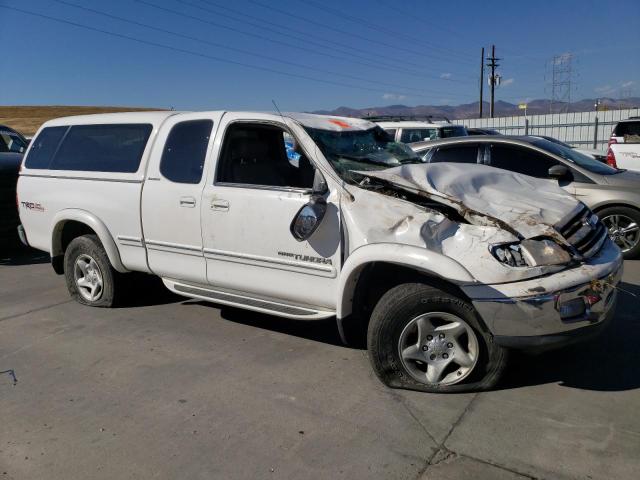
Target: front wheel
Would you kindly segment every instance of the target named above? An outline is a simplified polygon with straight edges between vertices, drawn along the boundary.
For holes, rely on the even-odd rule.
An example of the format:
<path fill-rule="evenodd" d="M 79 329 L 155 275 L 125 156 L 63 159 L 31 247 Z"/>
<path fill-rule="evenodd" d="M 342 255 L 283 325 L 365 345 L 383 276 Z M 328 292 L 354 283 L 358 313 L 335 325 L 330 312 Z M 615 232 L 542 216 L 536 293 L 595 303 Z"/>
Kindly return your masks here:
<path fill-rule="evenodd" d="M 632 208 L 626 207 L 609 207 L 598 212 L 598 216 L 606 227 L 610 237 L 620 248 L 625 259 L 634 259 L 640 257 L 640 212 Z"/>
<path fill-rule="evenodd" d="M 378 377 L 388 386 L 431 392 L 456 392 L 485 390 L 495 386 L 506 366 L 507 351 L 494 343 L 490 334 L 482 329 L 476 317 L 475 311 L 469 303 L 455 296 L 424 284 L 403 284 L 393 288 L 384 294 L 374 309 L 368 329 L 368 347 L 370 360 Z"/>

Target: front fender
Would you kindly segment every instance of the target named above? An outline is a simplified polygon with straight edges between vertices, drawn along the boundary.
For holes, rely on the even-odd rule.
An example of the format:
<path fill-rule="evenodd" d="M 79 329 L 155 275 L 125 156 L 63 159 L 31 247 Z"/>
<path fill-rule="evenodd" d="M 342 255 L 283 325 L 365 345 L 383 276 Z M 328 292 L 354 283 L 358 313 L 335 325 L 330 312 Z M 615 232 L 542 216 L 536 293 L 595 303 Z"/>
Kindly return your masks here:
<path fill-rule="evenodd" d="M 65 209 L 56 213 L 52 221 L 52 230 L 51 246 L 50 250 L 52 258 L 63 254 L 62 247 L 62 232 L 64 225 L 67 221 L 75 221 L 85 224 L 95 232 L 99 238 L 106 252 L 110 262 L 114 269 L 121 273 L 129 272 L 122 263 L 118 248 L 111 234 L 105 224 L 93 214 L 87 211 L 79 209 Z"/>
<path fill-rule="evenodd" d="M 459 263 L 447 256 L 419 247 L 407 245 L 388 243 L 377 243 L 363 246 L 358 248 L 348 257 L 341 270 L 336 314 L 338 319 L 348 316 L 352 311 L 353 299 L 356 285 L 361 272 L 369 264 L 377 262 L 391 263 L 408 267 L 435 277 L 440 277 L 450 282 L 475 283 L 473 276 Z"/>

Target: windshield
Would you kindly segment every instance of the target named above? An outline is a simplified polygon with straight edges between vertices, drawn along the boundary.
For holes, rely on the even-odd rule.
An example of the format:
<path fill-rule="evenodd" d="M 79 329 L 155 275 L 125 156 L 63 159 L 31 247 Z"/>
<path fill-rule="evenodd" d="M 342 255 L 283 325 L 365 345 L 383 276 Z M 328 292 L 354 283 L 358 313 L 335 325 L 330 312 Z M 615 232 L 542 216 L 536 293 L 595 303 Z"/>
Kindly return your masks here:
<path fill-rule="evenodd" d="M 617 173 L 621 170 L 616 169 L 596 160 L 589 156 L 581 153 L 571 148 L 543 139 L 541 139 L 530 142 L 534 145 L 575 164 L 591 172 L 603 175 L 612 175 Z"/>
<path fill-rule="evenodd" d="M 26 149 L 26 145 L 19 136 L 12 132 L 7 130 L 0 130 L 0 152 L 6 152 L 23 153 Z"/>
<path fill-rule="evenodd" d="M 544 136 L 540 136 L 540 138 L 547 140 L 558 145 L 560 145 L 567 148 L 574 148 L 570 145 L 568 144 L 552 137 Z"/>
<path fill-rule="evenodd" d="M 446 138 L 462 136 L 468 136 L 466 128 L 462 126 L 448 126 L 440 128 L 440 138 Z"/>
<path fill-rule="evenodd" d="M 379 170 L 394 167 L 408 163 L 424 163 L 413 150 L 403 143 L 394 142 L 392 137 L 379 127 L 363 130 L 334 131 L 305 127 L 306 132 L 310 135 L 321 151 L 339 175 L 346 181 L 357 181 L 352 172 L 360 170 Z"/>

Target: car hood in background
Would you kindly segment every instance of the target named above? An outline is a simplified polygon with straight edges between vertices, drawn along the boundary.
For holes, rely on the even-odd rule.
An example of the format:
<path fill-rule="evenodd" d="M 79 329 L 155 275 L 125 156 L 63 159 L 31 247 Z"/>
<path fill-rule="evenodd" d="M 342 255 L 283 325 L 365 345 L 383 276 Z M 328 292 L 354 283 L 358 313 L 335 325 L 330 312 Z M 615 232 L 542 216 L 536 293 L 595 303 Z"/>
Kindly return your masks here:
<path fill-rule="evenodd" d="M 640 194 L 640 172 L 627 170 L 611 175 L 602 175 L 600 176 L 605 184 L 612 187 L 633 189 Z"/>
<path fill-rule="evenodd" d="M 23 154 L 15 153 L 0 153 L 0 172 L 5 173 L 18 173 L 22 160 Z"/>
<path fill-rule="evenodd" d="M 478 164 L 436 163 L 434 164 L 413 164 L 377 171 L 358 172 L 369 177 L 379 179 L 410 192 L 425 196 L 454 208 L 472 224 L 492 224 L 516 233 L 525 238 L 544 236 L 558 237 L 558 233 L 552 226 L 566 222 L 581 206 L 580 202 L 560 188 L 557 183 Z"/>

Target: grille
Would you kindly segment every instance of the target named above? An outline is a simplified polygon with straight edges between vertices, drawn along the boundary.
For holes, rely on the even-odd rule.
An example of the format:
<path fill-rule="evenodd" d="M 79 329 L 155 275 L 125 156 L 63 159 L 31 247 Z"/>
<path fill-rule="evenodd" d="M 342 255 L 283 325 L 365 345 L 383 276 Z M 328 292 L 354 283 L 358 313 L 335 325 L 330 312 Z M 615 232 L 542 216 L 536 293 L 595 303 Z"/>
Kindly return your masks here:
<path fill-rule="evenodd" d="M 588 258 L 592 256 L 599 251 L 607 237 L 608 232 L 604 225 L 590 209 L 583 205 L 581 209 L 565 223 L 560 227 L 556 227 L 559 232 L 583 257 Z"/>

